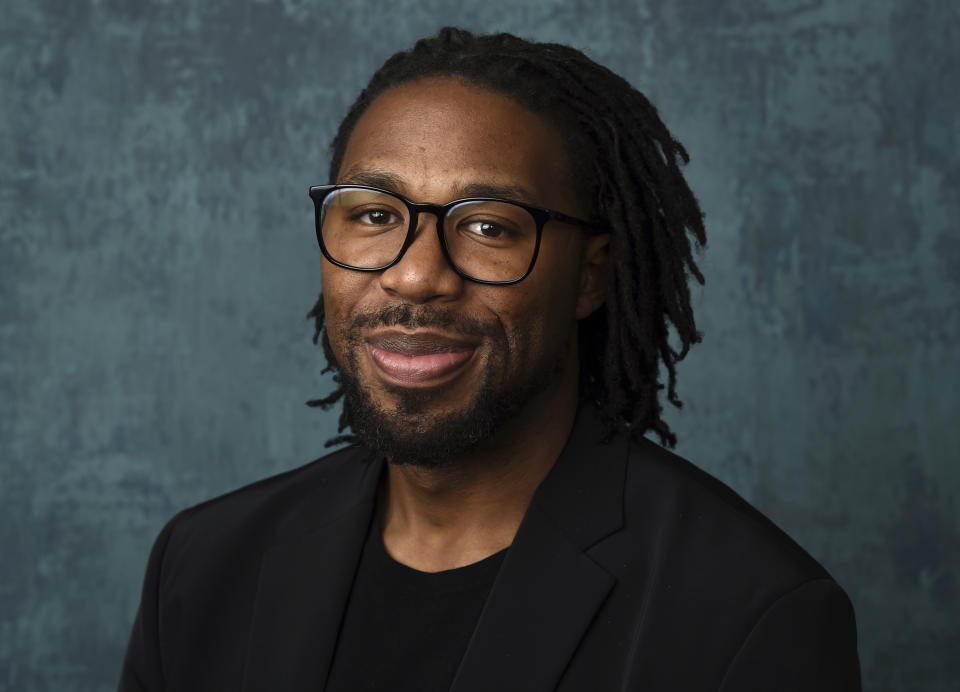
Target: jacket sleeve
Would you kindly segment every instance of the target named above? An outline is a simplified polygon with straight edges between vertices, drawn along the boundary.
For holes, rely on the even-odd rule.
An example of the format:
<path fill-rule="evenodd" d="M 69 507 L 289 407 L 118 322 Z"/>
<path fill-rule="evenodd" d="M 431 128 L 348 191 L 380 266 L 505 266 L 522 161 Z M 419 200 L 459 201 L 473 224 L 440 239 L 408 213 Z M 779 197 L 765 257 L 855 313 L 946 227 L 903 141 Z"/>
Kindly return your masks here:
<path fill-rule="evenodd" d="M 721 692 L 738 692 L 776 690 L 783 692 L 857 692 L 861 689 L 856 626 L 853 607 L 843 590 L 831 579 L 818 579 L 806 582 L 779 598 L 761 616 L 731 662 L 720 688 Z"/>
<path fill-rule="evenodd" d="M 175 517 L 163 529 L 154 543 L 148 562 L 140 603 L 133 626 L 122 668 L 118 690 L 122 692 L 161 692 L 164 688 L 159 635 L 159 607 L 162 564 L 174 523 Z"/>

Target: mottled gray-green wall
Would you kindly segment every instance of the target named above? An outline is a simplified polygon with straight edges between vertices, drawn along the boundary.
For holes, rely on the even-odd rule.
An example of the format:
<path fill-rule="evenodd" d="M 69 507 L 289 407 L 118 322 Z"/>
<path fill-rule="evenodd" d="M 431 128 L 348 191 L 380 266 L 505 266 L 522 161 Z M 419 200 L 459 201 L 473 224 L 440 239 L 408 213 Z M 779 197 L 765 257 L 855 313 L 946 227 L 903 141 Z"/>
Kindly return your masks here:
<path fill-rule="evenodd" d="M 707 287 L 696 294 L 705 339 L 680 372 L 687 408 L 670 416 L 681 437 L 680 452 L 731 484 L 797 538 L 846 586 L 857 608 L 865 683 L 873 690 L 955 690 L 960 676 L 958 590 L 960 586 L 960 435 L 958 431 L 960 264 L 958 148 L 960 144 L 960 10 L 952 0 L 816 0 L 509 2 L 499 0 L 320 2 L 7 0 L 0 19 L 0 689 L 68 692 L 106 690 L 114 686 L 149 546 L 164 520 L 181 507 L 319 456 L 335 421 L 302 405 L 327 388 L 305 316 L 320 286 L 307 188 L 326 181 L 327 144 L 337 122 L 364 81 L 385 57 L 446 22 L 570 43 L 626 76 L 651 97 L 693 156 L 688 175 L 708 216 Z"/>

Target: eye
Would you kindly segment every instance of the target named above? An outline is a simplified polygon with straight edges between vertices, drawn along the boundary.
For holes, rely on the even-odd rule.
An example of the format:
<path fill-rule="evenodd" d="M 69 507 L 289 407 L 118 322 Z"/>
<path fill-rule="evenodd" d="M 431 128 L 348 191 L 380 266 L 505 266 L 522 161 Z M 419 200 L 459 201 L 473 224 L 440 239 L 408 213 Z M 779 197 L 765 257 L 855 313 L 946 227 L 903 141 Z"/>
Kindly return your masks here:
<path fill-rule="evenodd" d="M 377 225 L 390 223 L 393 215 L 389 212 L 381 209 L 368 211 L 363 214 L 366 220 L 373 224 Z"/>
<path fill-rule="evenodd" d="M 494 222 L 487 220 L 475 220 L 460 224 L 460 228 L 466 232 L 489 239 L 504 239 L 510 235 L 511 231 L 506 227 Z"/>
<path fill-rule="evenodd" d="M 387 226 L 402 223 L 403 219 L 397 214 L 389 209 L 377 208 L 367 209 L 356 211 L 350 218 L 350 222 L 365 224 L 375 226 Z"/>

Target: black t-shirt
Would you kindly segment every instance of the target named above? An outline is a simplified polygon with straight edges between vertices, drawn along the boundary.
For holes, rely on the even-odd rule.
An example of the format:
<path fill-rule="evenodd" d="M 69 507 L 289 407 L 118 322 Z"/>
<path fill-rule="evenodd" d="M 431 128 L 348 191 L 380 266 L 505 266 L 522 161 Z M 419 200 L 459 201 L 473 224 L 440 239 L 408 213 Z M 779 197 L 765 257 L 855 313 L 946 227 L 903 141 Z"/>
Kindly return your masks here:
<path fill-rule="evenodd" d="M 390 690 L 394 692 L 446 692 L 450 687 L 491 587 L 506 553 L 505 549 L 478 562 L 460 568 L 434 573 L 422 572 L 398 563 L 388 555 L 383 545 L 379 523 L 375 519 L 371 524 L 348 602 L 326 688 L 330 692 L 354 692 Z"/>

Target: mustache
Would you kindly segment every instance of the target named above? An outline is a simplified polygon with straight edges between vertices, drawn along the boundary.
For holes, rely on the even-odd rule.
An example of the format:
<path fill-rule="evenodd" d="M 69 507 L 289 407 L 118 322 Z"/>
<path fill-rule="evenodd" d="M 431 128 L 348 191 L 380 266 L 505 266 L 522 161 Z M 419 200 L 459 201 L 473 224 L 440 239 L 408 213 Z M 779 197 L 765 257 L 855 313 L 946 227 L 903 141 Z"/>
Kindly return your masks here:
<path fill-rule="evenodd" d="M 402 326 L 410 329 L 427 328 L 432 327 L 467 336 L 479 336 L 496 337 L 502 334 L 503 328 L 499 320 L 483 320 L 454 310 L 433 305 L 416 306 L 404 303 L 380 310 L 358 313 L 351 324 L 351 331 L 368 328 Z"/>

